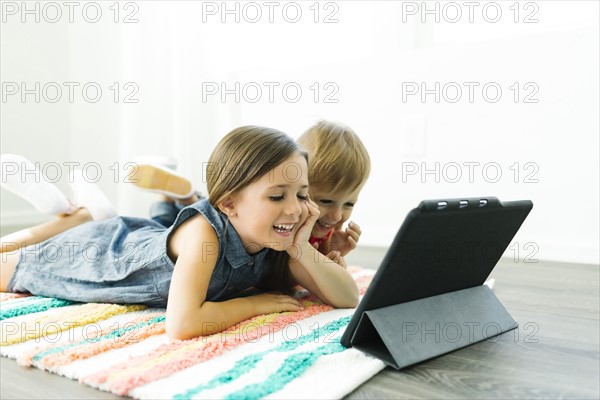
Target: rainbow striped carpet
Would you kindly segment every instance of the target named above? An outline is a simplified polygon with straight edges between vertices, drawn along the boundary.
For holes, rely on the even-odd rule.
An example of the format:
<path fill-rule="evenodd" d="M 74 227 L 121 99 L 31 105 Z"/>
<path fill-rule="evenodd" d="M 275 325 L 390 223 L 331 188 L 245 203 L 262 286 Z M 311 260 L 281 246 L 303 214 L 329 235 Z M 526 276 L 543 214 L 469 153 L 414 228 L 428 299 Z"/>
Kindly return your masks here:
<path fill-rule="evenodd" d="M 101 390 L 140 399 L 199 399 L 208 398 L 245 399 L 268 398 L 341 398 L 384 368 L 383 363 L 356 350 L 344 348 L 338 341 L 349 320 L 354 310 L 337 310 L 321 303 L 312 296 L 301 298 L 306 308 L 301 311 L 257 316 L 220 333 L 186 341 L 170 340 L 165 336 L 165 309 L 149 309 L 142 306 L 126 306 L 113 304 L 77 303 L 56 299 L 5 293 L 0 293 L 0 355 L 18 360 L 19 365 L 38 368 L 72 379 Z M 351 267 L 351 271 L 363 295 L 372 278 L 374 272 Z"/>

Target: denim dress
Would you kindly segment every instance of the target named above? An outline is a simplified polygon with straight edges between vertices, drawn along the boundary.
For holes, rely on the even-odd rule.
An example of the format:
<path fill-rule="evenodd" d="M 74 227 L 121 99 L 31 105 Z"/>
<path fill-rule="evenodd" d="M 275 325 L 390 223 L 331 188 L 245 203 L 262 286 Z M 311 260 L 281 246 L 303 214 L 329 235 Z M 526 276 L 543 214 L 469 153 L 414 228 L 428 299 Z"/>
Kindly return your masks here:
<path fill-rule="evenodd" d="M 225 216 L 214 208 L 206 198 L 180 210 L 173 226 L 169 228 L 148 219 L 128 217 L 116 217 L 105 220 L 88 222 L 68 230 L 45 241 L 21 249 L 18 262 L 7 288 L 12 292 L 28 292 L 35 295 L 53 297 L 80 302 L 95 302 L 129 304 L 145 304 L 152 307 L 166 307 L 171 278 L 175 265 L 167 253 L 167 240 L 170 234 L 189 218 L 201 213 L 214 229 L 219 241 L 218 258 L 208 286 L 206 301 L 221 301 L 235 297 L 245 290 L 258 284 L 266 277 L 270 268 L 269 260 L 272 250 L 266 248 L 254 254 L 247 253 L 238 234 Z"/>

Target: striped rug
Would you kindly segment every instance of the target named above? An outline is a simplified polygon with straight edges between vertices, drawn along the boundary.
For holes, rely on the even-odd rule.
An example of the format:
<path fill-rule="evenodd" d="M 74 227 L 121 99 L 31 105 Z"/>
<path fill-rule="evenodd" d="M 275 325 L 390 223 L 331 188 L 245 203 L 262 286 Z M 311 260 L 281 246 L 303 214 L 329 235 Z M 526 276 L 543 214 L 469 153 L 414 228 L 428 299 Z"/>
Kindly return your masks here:
<path fill-rule="evenodd" d="M 72 379 L 101 390 L 140 399 L 174 399 L 339 398 L 349 393 L 385 367 L 383 363 L 356 350 L 343 348 L 339 340 L 354 310 L 331 308 L 310 295 L 301 299 L 305 307 L 302 311 L 257 316 L 214 335 L 182 341 L 168 339 L 165 333 L 165 309 L 149 309 L 142 306 L 128 306 L 113 304 L 78 303 L 52 298 L 0 293 L 0 355 L 15 359 L 21 366 L 38 368 Z M 351 272 L 363 295 L 373 276 L 373 271 L 351 268 Z"/>

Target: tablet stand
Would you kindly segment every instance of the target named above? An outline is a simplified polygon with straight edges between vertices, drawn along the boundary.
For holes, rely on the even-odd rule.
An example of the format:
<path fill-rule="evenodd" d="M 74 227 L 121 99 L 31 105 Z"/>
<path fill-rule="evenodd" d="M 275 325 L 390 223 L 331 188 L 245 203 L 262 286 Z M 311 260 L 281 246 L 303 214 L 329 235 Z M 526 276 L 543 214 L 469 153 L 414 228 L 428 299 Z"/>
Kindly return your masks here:
<path fill-rule="evenodd" d="M 518 324 L 513 319 L 488 286 L 483 285 L 363 312 L 351 341 L 353 347 L 382 360 L 389 366 L 398 369 L 438 356 L 517 328 Z"/>

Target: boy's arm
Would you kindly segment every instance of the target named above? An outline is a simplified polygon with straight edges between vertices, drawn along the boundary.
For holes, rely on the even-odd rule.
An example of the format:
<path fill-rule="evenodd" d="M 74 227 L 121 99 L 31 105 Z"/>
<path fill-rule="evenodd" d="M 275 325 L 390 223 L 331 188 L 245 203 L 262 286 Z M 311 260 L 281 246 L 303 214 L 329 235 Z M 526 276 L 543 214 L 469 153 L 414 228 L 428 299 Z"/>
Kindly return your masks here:
<path fill-rule="evenodd" d="M 264 294 L 218 302 L 205 301 L 211 276 L 217 262 L 219 245 L 217 236 L 212 227 L 202 216 L 191 218 L 180 226 L 170 239 L 169 248 L 174 250 L 178 255 L 171 282 L 166 313 L 166 329 L 169 337 L 182 340 L 220 332 L 237 323 L 257 315 L 276 312 L 300 310 L 302 306 L 294 299 L 289 296 L 270 294 Z"/>

